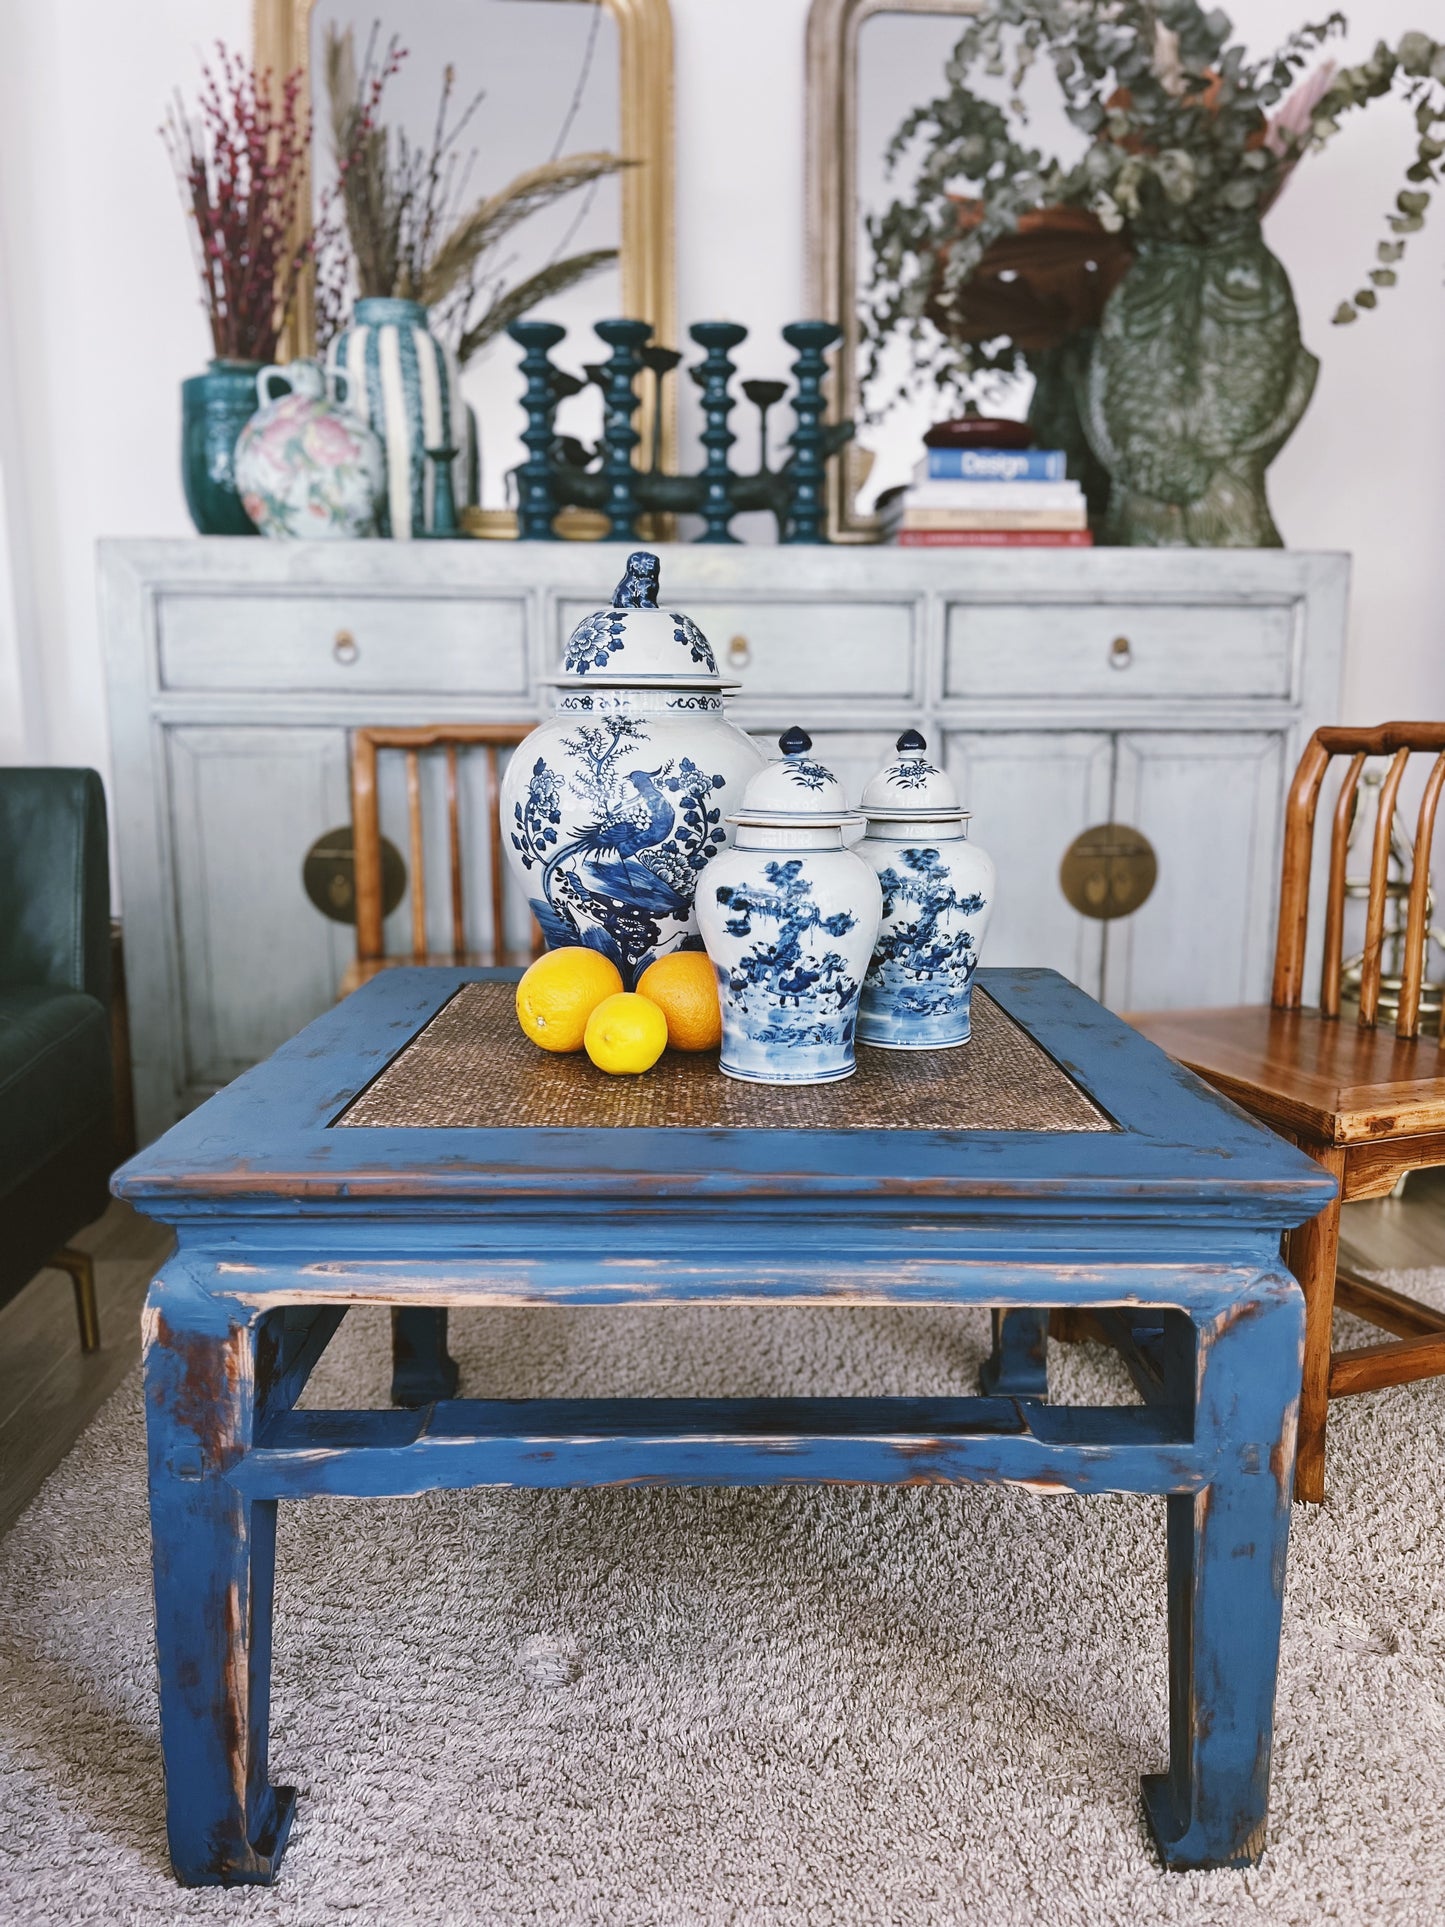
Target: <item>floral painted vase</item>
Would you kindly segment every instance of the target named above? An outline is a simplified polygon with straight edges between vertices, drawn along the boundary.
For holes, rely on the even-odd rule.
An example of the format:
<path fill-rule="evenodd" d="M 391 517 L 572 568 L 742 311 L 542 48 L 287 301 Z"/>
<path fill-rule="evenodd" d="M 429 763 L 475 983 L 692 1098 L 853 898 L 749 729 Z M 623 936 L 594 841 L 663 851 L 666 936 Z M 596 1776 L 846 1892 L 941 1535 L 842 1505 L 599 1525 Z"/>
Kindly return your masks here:
<path fill-rule="evenodd" d="M 660 609 L 658 557 L 641 550 L 632 556 L 610 606 L 584 619 L 568 641 L 558 687 L 556 716 L 531 733 L 512 755 L 503 777 L 500 802 L 508 855 L 549 947 L 583 944 L 612 958 L 629 989 L 649 963 L 674 950 L 701 947 L 693 904 L 698 879 L 729 839 L 724 815 L 765 760 L 753 742 L 724 717 L 724 685 L 708 640 L 688 617 Z"/>
<path fill-rule="evenodd" d="M 265 536 L 294 539 L 353 539 L 377 534 L 385 481 L 385 456 L 378 436 L 336 396 L 327 398 L 327 382 L 318 363 L 302 359 L 283 367 L 265 367 L 256 380 L 262 405 L 241 433 L 236 450 L 236 478 L 246 512 Z M 278 380 L 288 391 L 276 398 L 271 391 Z M 344 377 L 333 377 L 333 390 L 344 385 Z"/>
<path fill-rule="evenodd" d="M 779 739 L 783 757 L 751 778 L 734 817 L 736 845 L 717 858 L 700 882 L 696 908 L 704 944 L 717 974 L 722 1014 L 721 1070 L 736 1079 L 773 1084 L 814 1084 L 845 1078 L 856 1070 L 854 1046 L 860 992 L 879 927 L 883 896 L 874 870 L 844 845 L 844 830 L 858 822 L 835 775 L 810 756 L 811 738 L 796 727 Z"/>
<path fill-rule="evenodd" d="M 967 815 L 947 774 L 927 759 L 925 738 L 911 729 L 898 738 L 896 756 L 866 784 L 861 801 L 868 832 L 855 850 L 875 871 L 882 891 L 882 919 L 861 995 L 857 1037 L 861 1043 L 895 1049 L 936 1049 L 959 1045 L 969 1040 L 971 990 L 996 891 L 993 859 L 966 838 Z"/>
<path fill-rule="evenodd" d="M 327 351 L 327 371 L 347 376 L 349 403 L 380 437 L 385 451 L 387 472 L 383 532 L 399 540 L 438 532 L 435 465 L 426 451 L 445 447 L 458 451 L 451 464 L 454 501 L 465 504 L 474 500 L 475 458 L 469 453 L 474 431 L 462 393 L 460 369 L 453 349 L 430 332 L 427 309 L 419 302 L 392 297 L 365 297 L 356 302 L 352 321 L 334 337 Z"/>

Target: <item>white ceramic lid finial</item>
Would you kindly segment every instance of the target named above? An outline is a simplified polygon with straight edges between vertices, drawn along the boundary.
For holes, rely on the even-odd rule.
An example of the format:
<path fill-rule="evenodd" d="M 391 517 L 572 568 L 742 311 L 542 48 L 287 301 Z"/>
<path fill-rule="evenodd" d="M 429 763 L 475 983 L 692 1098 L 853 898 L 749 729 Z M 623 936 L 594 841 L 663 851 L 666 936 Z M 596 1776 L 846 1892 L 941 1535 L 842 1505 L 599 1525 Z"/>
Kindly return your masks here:
<path fill-rule="evenodd" d="M 961 809 L 957 789 L 947 773 L 927 758 L 927 741 L 917 729 L 908 729 L 897 738 L 896 753 L 866 784 L 860 806 L 869 819 L 950 822 L 966 821 L 968 813 Z"/>

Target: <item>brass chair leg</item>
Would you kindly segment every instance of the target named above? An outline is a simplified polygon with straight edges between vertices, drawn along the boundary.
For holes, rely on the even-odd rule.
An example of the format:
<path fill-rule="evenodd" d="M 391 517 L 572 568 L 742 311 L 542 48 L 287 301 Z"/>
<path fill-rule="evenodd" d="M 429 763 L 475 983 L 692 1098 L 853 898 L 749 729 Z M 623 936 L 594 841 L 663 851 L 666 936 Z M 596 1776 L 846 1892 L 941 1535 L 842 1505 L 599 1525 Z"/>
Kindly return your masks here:
<path fill-rule="evenodd" d="M 63 1247 L 49 1257 L 48 1264 L 67 1273 L 73 1281 L 79 1330 L 83 1352 L 94 1352 L 101 1346 L 93 1260 L 91 1254 L 72 1247 Z"/>

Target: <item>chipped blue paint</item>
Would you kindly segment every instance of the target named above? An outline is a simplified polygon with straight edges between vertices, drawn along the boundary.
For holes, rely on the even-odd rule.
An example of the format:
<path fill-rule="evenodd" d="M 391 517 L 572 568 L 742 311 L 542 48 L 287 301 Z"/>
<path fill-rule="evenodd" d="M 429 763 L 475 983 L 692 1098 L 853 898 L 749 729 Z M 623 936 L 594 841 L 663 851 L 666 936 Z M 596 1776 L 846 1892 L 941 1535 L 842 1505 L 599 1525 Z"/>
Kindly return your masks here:
<path fill-rule="evenodd" d="M 163 1735 L 172 1862 L 186 1884 L 242 1884 L 275 1878 L 296 1796 L 269 1784 L 266 1755 L 276 1502 L 325 1492 L 375 1496 L 468 1486 L 1014 1481 L 1045 1491 L 1159 1493 L 1168 1511 L 1171 1727 L 1169 1769 L 1145 1782 L 1146 1813 L 1168 1866 L 1244 1865 L 1262 1850 L 1304 1315 L 1298 1287 L 1278 1263 L 1279 1234 L 1324 1206 L 1334 1187 L 1317 1166 L 1256 1126 L 1071 986 L 1049 972 L 985 970 L 979 981 L 1088 1090 L 1116 1127 L 1091 1133 L 332 1129 L 336 1117 L 462 982 L 497 972 L 398 970 L 377 978 L 124 1167 L 116 1191 L 177 1231 L 178 1245 L 147 1301 L 146 1380 Z M 478 1401 L 455 1397 L 444 1323 L 450 1305 L 757 1302 L 977 1303 L 1001 1307 L 989 1397 L 956 1399 Z M 1043 1397 L 1041 1306 L 1104 1306 L 1134 1344 L 1143 1408 L 1051 1408 Z M 296 1412 L 304 1378 L 351 1302 L 396 1307 L 398 1397 L 434 1400 L 413 1410 Z"/>

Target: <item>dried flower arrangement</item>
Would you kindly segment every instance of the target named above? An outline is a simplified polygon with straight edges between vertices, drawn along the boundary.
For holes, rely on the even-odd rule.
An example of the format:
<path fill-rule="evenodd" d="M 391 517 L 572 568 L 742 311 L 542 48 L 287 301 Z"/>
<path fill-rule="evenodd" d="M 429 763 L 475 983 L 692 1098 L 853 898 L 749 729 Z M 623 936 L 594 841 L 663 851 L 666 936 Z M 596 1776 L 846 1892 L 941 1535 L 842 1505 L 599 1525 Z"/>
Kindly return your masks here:
<path fill-rule="evenodd" d="M 1407 235 L 1420 230 L 1445 149 L 1445 46 L 1423 33 L 1407 33 L 1393 49 L 1381 41 L 1366 61 L 1345 68 L 1328 61 L 1300 80 L 1327 41 L 1347 28 L 1341 13 L 1299 29 L 1273 54 L 1251 60 L 1224 12 L 1179 0 L 992 0 L 988 10 L 965 25 L 946 69 L 947 89 L 909 114 L 889 145 L 889 164 L 916 153 L 920 167 L 912 190 L 868 222 L 874 262 L 865 324 L 870 378 L 878 373 L 883 344 L 900 333 L 914 343 L 914 374 L 967 397 L 987 391 L 991 377 L 1027 366 L 1026 338 L 1037 348 L 1060 345 L 1074 326 L 1096 326 L 1107 277 L 1078 281 L 1079 248 L 1116 280 L 1140 244 L 1210 245 L 1244 231 L 1272 205 L 1299 159 L 1333 139 L 1346 113 L 1394 91 L 1415 110 L 1417 149 L 1365 284 L 1335 312 L 1336 323 L 1350 322 L 1394 282 Z M 1028 144 L 1021 89 L 1039 59 L 1050 62 L 1071 123 L 1089 138 L 1083 157 L 1068 165 Z M 1047 281 L 1071 278 L 1074 309 L 1049 308 Z M 1006 82 L 1009 97 L 1003 105 L 974 91 L 975 73 Z M 1011 313 L 999 313 L 1003 286 Z"/>
<path fill-rule="evenodd" d="M 492 265 L 496 247 L 518 224 L 543 207 L 631 164 L 610 152 L 587 152 L 554 158 L 520 174 L 497 193 L 470 200 L 468 187 L 475 154 L 464 154 L 460 141 L 481 103 L 481 93 L 454 109 L 455 71 L 446 68 L 429 146 L 416 146 L 401 128 L 385 126 L 379 116 L 387 84 L 407 56 L 395 36 L 381 49 L 374 29 L 359 67 L 352 32 L 330 28 L 325 38 L 325 76 L 339 189 L 359 295 L 411 298 L 436 312 L 463 365 L 504 328 L 543 300 L 561 293 L 617 259 L 616 248 L 596 249 L 552 261 L 520 283 L 507 288 L 503 270 Z"/>
<path fill-rule="evenodd" d="M 191 115 L 178 91 L 161 128 L 189 216 L 197 265 L 217 359 L 272 362 L 307 265 L 334 253 L 335 228 L 325 210 L 308 230 L 300 222 L 309 175 L 310 116 L 300 109 L 302 76 L 295 72 L 279 83 L 218 41 L 213 65 L 204 63 L 196 114 Z M 334 307 L 323 301 L 323 324 L 334 323 Z M 318 284 L 334 288 L 334 274 L 321 273 Z"/>

